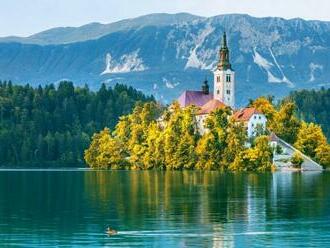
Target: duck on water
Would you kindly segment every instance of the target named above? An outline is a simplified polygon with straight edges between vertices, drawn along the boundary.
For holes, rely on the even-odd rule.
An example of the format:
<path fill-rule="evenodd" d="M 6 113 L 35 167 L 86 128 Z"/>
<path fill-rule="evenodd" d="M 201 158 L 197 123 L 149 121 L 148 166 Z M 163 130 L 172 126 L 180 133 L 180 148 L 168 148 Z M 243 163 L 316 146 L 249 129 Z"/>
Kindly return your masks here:
<path fill-rule="evenodd" d="M 108 227 L 106 231 L 107 234 L 110 235 L 115 235 L 119 233 L 114 229 L 110 227 Z"/>

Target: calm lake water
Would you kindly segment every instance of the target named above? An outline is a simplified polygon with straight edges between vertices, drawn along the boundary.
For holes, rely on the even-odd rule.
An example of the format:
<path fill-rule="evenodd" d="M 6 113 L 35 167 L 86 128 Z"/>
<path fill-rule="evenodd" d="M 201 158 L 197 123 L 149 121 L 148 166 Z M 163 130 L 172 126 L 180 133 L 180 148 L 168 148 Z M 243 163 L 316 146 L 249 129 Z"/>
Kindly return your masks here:
<path fill-rule="evenodd" d="M 98 247 L 263 247 L 267 246 L 278 247 L 330 247 L 330 173 L 223 174 L 216 172 L 166 172 L 90 171 L 79 170 L 51 171 L 10 171 L 0 170 L 0 246 L 31 247 L 79 247 L 83 246 Z M 112 226 L 119 231 L 119 235 L 108 237 L 104 232 L 107 226 Z"/>

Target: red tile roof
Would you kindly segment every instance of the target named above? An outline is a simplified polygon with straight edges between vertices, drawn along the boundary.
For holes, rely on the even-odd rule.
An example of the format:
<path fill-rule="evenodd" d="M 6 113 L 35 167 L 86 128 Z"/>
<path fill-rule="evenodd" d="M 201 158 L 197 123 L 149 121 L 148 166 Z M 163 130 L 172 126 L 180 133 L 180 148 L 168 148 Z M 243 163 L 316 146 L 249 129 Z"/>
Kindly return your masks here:
<path fill-rule="evenodd" d="M 194 105 L 198 107 L 201 107 L 208 102 L 213 99 L 213 95 L 212 93 L 206 94 L 201 91 L 184 91 L 180 97 L 179 96 L 178 101 L 181 107 L 186 107 L 190 105 Z"/>
<path fill-rule="evenodd" d="M 199 112 L 198 113 L 199 115 L 208 114 L 216 110 L 217 109 L 221 108 L 225 108 L 227 106 L 224 103 L 216 99 L 212 99 L 214 100 L 211 100 L 202 106 Z"/>
<path fill-rule="evenodd" d="M 251 117 L 255 114 L 263 114 L 255 108 L 253 107 L 248 107 L 250 108 L 245 108 L 238 111 L 234 113 L 233 118 L 237 121 L 249 121 Z"/>

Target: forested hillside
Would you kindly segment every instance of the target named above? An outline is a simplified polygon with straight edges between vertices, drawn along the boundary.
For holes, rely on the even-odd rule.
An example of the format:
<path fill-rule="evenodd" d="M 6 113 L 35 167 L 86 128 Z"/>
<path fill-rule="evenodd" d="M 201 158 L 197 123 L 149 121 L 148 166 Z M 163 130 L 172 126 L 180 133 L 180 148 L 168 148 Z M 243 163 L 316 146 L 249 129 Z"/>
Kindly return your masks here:
<path fill-rule="evenodd" d="M 299 118 L 308 122 L 313 122 L 321 125 L 322 129 L 330 142 L 330 89 L 326 89 L 322 88 L 322 89 L 318 91 L 312 90 L 306 90 L 298 91 L 291 93 L 289 97 L 295 102 L 297 107 L 297 111 Z"/>
<path fill-rule="evenodd" d="M 17 166 L 35 165 L 40 166 L 81 166 L 83 162 L 83 152 L 89 145 L 91 135 L 107 126 L 114 127 L 119 117 L 130 112 L 137 101 L 152 101 L 153 97 L 146 97 L 140 92 L 130 87 L 117 85 L 112 88 L 107 88 L 103 84 L 97 93 L 90 91 L 87 86 L 80 88 L 75 88 L 72 82 L 61 82 L 57 87 L 50 85 L 43 87 L 33 88 L 29 85 L 23 86 L 17 86 L 9 82 L 0 82 L 0 166 L 10 165 Z"/>

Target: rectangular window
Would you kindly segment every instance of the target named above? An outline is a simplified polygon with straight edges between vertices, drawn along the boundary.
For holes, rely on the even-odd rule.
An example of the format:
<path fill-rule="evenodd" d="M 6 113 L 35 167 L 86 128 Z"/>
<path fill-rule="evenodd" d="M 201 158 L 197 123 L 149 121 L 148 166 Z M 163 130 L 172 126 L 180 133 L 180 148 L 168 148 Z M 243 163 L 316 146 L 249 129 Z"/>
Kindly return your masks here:
<path fill-rule="evenodd" d="M 221 77 L 219 76 L 217 76 L 217 82 L 221 82 Z"/>
<path fill-rule="evenodd" d="M 227 90 L 226 92 L 229 96 L 231 94 L 230 90 Z"/>
<path fill-rule="evenodd" d="M 220 91 L 218 89 L 217 92 L 218 96 L 220 93 Z"/>
<path fill-rule="evenodd" d="M 232 75 L 228 74 L 226 76 L 226 82 L 231 82 L 231 76 Z"/>

